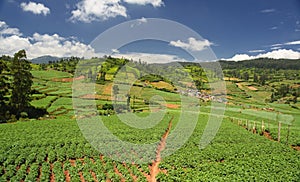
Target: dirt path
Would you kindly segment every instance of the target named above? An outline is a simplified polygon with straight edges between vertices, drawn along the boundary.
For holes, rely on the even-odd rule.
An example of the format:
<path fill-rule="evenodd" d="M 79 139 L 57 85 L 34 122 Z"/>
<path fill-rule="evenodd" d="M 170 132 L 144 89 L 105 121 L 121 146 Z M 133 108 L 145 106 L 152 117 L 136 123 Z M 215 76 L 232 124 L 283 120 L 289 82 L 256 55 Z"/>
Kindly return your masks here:
<path fill-rule="evenodd" d="M 161 139 L 156 151 L 156 157 L 155 161 L 153 161 L 152 165 L 150 167 L 150 179 L 147 180 L 150 182 L 156 182 L 156 177 L 160 171 L 159 166 L 158 168 L 160 161 L 161 163 L 161 153 L 165 148 L 166 144 L 166 140 L 168 136 L 172 125 L 172 121 L 174 117 L 175 116 L 173 116 L 170 121 L 168 127 L 165 132 Z"/>
<path fill-rule="evenodd" d="M 55 182 L 55 176 L 53 171 L 53 167 L 54 167 L 53 163 L 50 163 L 50 172 L 51 170 L 50 178 L 50 182 Z"/>

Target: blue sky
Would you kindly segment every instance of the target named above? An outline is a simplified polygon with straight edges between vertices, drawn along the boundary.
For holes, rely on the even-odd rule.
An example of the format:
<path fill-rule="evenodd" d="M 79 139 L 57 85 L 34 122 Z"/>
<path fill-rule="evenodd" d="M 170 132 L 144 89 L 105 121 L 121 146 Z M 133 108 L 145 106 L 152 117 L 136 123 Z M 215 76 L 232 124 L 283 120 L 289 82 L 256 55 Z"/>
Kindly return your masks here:
<path fill-rule="evenodd" d="M 57 56 L 68 56 L 72 55 L 89 57 L 93 55 L 93 48 L 88 45 L 101 33 L 114 26 L 127 21 L 136 19 L 161 18 L 178 22 L 192 29 L 202 36 L 203 40 L 194 40 L 198 44 L 190 45 L 194 41 L 184 40 L 174 40 L 172 45 L 169 41 L 164 44 L 159 42 L 141 42 L 124 47 L 117 52 L 120 55 L 129 55 L 136 59 L 140 56 L 155 54 L 156 56 L 163 55 L 168 59 L 167 55 L 172 55 L 170 59 L 174 58 L 174 55 L 183 59 L 190 59 L 185 53 L 177 48 L 192 48 L 203 44 L 205 48 L 210 46 L 218 59 L 222 58 L 238 60 L 260 57 L 287 58 L 300 58 L 300 0 L 294 0 L 207 0 L 83 0 L 0 0 L 0 54 L 10 54 L 22 48 L 26 49 L 29 58 L 35 57 L 47 54 Z M 206 45 L 204 40 L 208 41 Z"/>

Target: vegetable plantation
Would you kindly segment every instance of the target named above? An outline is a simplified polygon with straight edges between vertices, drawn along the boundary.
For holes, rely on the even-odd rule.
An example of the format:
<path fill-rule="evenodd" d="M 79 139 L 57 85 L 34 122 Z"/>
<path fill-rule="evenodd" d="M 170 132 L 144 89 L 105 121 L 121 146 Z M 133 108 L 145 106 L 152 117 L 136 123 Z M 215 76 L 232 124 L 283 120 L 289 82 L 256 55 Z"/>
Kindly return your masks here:
<path fill-rule="evenodd" d="M 118 181 L 122 180 L 129 181 L 146 181 L 150 173 L 151 164 L 128 164 L 115 161 L 95 150 L 83 137 L 75 121 L 66 117 L 59 117 L 55 120 L 32 121 L 0 125 L 1 134 L 1 181 L 71 181 Z M 201 115 L 195 130 L 186 144 L 172 155 L 163 159 L 159 166 L 160 171 L 156 180 L 163 181 L 241 181 L 300 181 L 300 153 L 282 144 L 267 140 L 263 137 L 250 133 L 233 123 L 229 119 L 225 119 L 216 137 L 208 147 L 202 150 L 199 149 L 199 143 L 208 115 Z M 109 117 L 103 117 L 103 121 L 110 130 L 115 132 L 118 137 L 135 143 L 160 139 L 168 123 L 167 119 L 162 120 L 159 125 L 153 129 L 138 131 L 127 127 L 114 116 Z M 178 113 L 175 111 L 168 114 L 178 117 Z"/>
<path fill-rule="evenodd" d="M 0 181 L 83 181 L 152 181 L 154 177 L 158 181 L 300 181 L 300 153 L 291 147 L 300 145 L 300 120 L 299 109 L 282 104 L 272 103 L 268 105 L 272 110 L 268 109 L 259 99 L 259 94 L 265 94 L 266 90 L 260 91 L 241 91 L 244 85 L 237 86 L 233 83 L 228 83 L 229 103 L 226 108 L 223 121 L 215 137 L 206 148 L 200 149 L 199 144 L 211 113 L 212 105 L 208 102 L 199 102 L 200 115 L 193 133 L 180 149 L 176 150 L 173 154 L 160 159 L 155 169 L 155 163 L 158 157 L 147 163 L 141 164 L 136 161 L 129 163 L 115 160 L 94 148 L 83 135 L 75 118 L 79 117 L 73 111 L 72 84 L 72 74 L 53 70 L 43 71 L 33 70 L 33 88 L 35 92 L 32 98 L 31 105 L 38 108 L 43 108 L 47 110 L 48 114 L 38 119 L 26 119 L 15 122 L 0 125 Z M 126 125 L 113 111 L 112 82 L 102 84 L 96 84 L 95 95 L 87 95 L 81 96 L 75 99 L 94 100 L 103 123 L 109 130 L 113 134 L 121 140 L 136 144 L 141 144 L 162 141 L 169 126 L 172 134 L 180 119 L 180 95 L 172 92 L 166 92 L 158 88 L 166 82 L 152 83 L 156 87 L 148 86 L 144 87 L 142 82 L 131 87 L 130 94 L 134 96 L 129 103 L 140 119 L 149 115 L 149 101 L 154 95 L 159 95 L 165 99 L 166 103 L 178 106 L 178 108 L 167 107 L 164 118 L 153 127 L 148 129 L 137 129 Z M 164 153 L 164 147 L 160 150 L 148 151 L 145 155 Z M 279 126 L 281 139 L 278 143 L 278 136 Z M 252 100 L 244 100 L 250 96 Z M 170 118 L 174 118 L 170 126 Z M 117 70 L 113 67 L 112 73 Z M 123 113 L 124 117 L 129 113 Z M 182 121 L 189 125 L 188 121 Z M 119 153 L 122 155 L 122 148 Z M 159 170 L 154 173 L 154 169 Z"/>

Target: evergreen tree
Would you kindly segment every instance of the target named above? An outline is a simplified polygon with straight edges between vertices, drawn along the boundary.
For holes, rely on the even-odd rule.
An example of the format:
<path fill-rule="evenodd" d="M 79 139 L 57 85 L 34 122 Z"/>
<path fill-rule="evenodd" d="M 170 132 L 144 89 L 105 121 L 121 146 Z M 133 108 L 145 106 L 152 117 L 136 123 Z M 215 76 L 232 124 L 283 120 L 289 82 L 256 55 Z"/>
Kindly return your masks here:
<path fill-rule="evenodd" d="M 5 116 L 7 111 L 9 110 L 7 104 L 9 92 L 10 85 L 9 83 L 9 79 L 8 72 L 9 74 L 9 69 L 5 61 L 0 60 L 0 122 L 6 120 Z"/>
<path fill-rule="evenodd" d="M 258 82 L 258 77 L 254 72 L 253 80 L 254 82 Z"/>
<path fill-rule="evenodd" d="M 242 77 L 243 77 L 244 80 L 248 81 L 249 79 L 249 73 L 248 72 L 244 72 Z"/>
<path fill-rule="evenodd" d="M 15 115 L 16 113 L 17 118 L 20 117 L 21 112 L 24 112 L 24 109 L 28 107 L 30 105 L 29 103 L 31 99 L 31 86 L 33 82 L 32 81 L 31 67 L 30 63 L 26 58 L 26 54 L 25 49 L 15 53 L 12 63 L 11 68 L 13 79 L 12 88 L 11 105 L 14 110 L 13 110 Z"/>

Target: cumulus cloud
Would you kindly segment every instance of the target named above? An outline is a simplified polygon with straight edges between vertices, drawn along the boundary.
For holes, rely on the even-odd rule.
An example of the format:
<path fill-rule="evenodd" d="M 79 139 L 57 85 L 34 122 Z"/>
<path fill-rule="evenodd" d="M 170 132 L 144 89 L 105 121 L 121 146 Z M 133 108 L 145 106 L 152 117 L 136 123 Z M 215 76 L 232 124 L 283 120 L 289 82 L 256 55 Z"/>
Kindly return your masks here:
<path fill-rule="evenodd" d="M 50 14 L 50 9 L 43 4 L 39 3 L 31 2 L 31 1 L 28 3 L 24 3 L 26 2 L 21 3 L 20 5 L 23 10 L 24 11 L 31 12 L 35 14 L 43 14 L 45 16 L 48 14 Z"/>
<path fill-rule="evenodd" d="M 130 52 L 132 53 L 120 54 L 113 54 L 114 57 L 118 57 L 120 58 L 125 57 L 123 58 L 131 59 L 135 61 L 139 61 L 140 60 L 146 62 L 150 64 L 155 63 L 167 63 L 176 61 L 177 62 L 181 62 L 188 61 L 175 55 L 165 54 L 160 54 L 146 53 L 142 53 Z"/>
<path fill-rule="evenodd" d="M 0 36 L 0 44 L 3 46 L 0 46 L 0 55 L 8 55 L 12 56 L 18 51 L 25 48 L 29 48 L 31 44 L 28 38 L 26 38 L 20 37 L 16 35 L 12 35 L 7 37 Z"/>
<path fill-rule="evenodd" d="M 277 11 L 274 9 L 265 9 L 260 11 L 262 13 L 271 13 Z"/>
<path fill-rule="evenodd" d="M 238 54 L 230 58 L 226 60 L 238 61 L 249 60 L 251 59 L 264 58 L 282 59 L 300 59 L 300 52 L 295 51 L 290 49 L 289 50 L 285 49 L 281 49 L 277 50 L 274 50 L 270 52 L 265 53 L 256 55 L 257 56 L 250 56 L 246 54 Z"/>
<path fill-rule="evenodd" d="M 89 23 L 93 21 L 102 21 L 119 16 L 127 17 L 126 8 L 120 4 L 120 0 L 82 0 L 76 5 L 76 9 L 71 12 L 72 14 L 70 20 L 74 22 L 77 21 L 86 22 L 84 23 Z"/>
<path fill-rule="evenodd" d="M 188 40 L 188 42 L 182 42 L 181 40 L 173 41 L 170 42 L 170 45 L 177 47 L 194 51 L 199 51 L 203 50 L 212 45 L 214 44 L 212 43 L 205 39 L 206 40 L 196 40 L 195 38 L 191 37 Z"/>
<path fill-rule="evenodd" d="M 164 2 L 161 0 L 122 0 L 125 2 L 129 4 L 145 5 L 150 4 L 154 7 L 159 7 L 164 5 Z"/>
<path fill-rule="evenodd" d="M 48 34 L 43 34 L 35 33 L 29 37 L 22 37 L 18 29 L 17 34 L 0 34 L 0 50 L 0 55 L 8 55 L 13 56 L 14 53 L 22 49 L 25 49 L 27 53 L 27 56 L 29 59 L 45 55 L 50 55 L 60 57 L 67 57 L 72 56 L 85 57 L 89 58 L 95 56 L 99 56 L 94 53 L 94 49 L 88 45 L 85 44 L 78 41 L 74 37 L 66 38 L 62 37 L 57 34 L 50 35 Z M 9 29 L 5 22 L 0 21 L 0 28 L 4 27 L 7 29 Z"/>
<path fill-rule="evenodd" d="M 1 21 L 0 22 L 0 34 L 1 36 L 6 35 L 20 35 L 18 36 L 22 35 L 19 30 L 18 28 L 11 28 L 5 23 L 7 22 Z"/>

